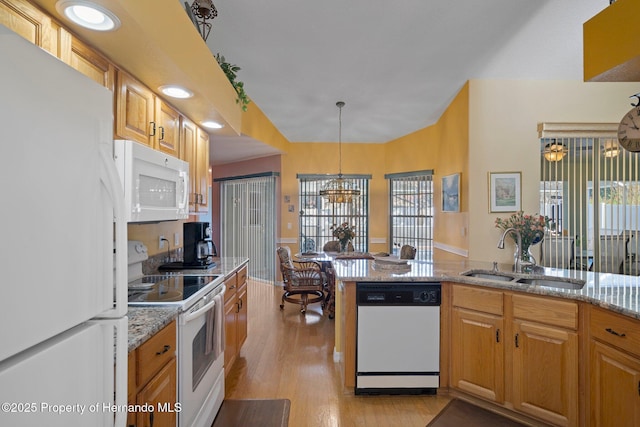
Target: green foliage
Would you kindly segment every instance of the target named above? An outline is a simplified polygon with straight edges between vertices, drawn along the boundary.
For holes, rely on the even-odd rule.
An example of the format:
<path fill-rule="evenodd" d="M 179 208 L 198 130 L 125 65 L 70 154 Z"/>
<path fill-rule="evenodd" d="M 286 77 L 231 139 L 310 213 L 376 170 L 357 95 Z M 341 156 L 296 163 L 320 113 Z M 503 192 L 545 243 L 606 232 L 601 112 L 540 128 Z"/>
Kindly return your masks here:
<path fill-rule="evenodd" d="M 230 63 L 226 61 L 225 57 L 218 53 L 215 57 L 218 63 L 237 93 L 236 103 L 242 104 L 242 110 L 246 112 L 247 110 L 247 105 L 251 102 L 244 90 L 244 83 L 240 81 L 236 81 L 237 76 L 237 72 L 241 70 L 239 66 Z"/>

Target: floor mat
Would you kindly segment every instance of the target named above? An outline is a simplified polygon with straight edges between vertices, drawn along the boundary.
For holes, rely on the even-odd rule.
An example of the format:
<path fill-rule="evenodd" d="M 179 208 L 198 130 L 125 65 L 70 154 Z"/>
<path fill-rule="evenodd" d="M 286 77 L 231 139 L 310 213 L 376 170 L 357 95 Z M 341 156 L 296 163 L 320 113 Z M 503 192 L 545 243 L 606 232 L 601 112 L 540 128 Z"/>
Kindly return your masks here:
<path fill-rule="evenodd" d="M 513 427 L 526 425 L 513 420 L 458 399 L 453 399 L 426 427 L 458 427 L 462 426 L 467 427 Z"/>
<path fill-rule="evenodd" d="M 237 400 L 230 399 L 224 400 L 220 410 L 217 415 L 212 427 L 287 427 L 290 407 L 290 400 L 286 399 L 247 399 Z"/>

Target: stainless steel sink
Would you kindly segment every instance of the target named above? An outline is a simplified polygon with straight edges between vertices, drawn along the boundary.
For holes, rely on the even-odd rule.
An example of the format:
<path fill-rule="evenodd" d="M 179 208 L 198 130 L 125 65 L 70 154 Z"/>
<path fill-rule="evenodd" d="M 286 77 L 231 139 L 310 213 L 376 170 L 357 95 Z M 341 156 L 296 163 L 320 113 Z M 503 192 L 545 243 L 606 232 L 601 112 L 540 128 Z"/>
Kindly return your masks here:
<path fill-rule="evenodd" d="M 478 278 L 497 281 L 502 281 L 509 282 L 515 280 L 515 276 L 510 275 L 503 273 L 498 272 L 494 272 L 490 270 L 471 270 L 471 271 L 460 273 L 464 276 Z"/>
<path fill-rule="evenodd" d="M 519 283 L 538 286 L 560 288 L 564 289 L 579 290 L 583 288 L 585 284 L 583 280 L 571 279 L 551 278 L 547 277 L 542 278 L 538 277 L 536 278 L 520 278 L 516 281 Z"/>

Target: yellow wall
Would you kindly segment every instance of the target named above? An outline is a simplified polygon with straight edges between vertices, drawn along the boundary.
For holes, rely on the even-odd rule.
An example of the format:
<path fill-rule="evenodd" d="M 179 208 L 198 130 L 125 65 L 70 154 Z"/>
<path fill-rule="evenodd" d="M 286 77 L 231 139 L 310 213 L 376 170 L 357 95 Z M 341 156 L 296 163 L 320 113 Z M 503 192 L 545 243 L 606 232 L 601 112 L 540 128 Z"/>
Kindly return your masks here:
<path fill-rule="evenodd" d="M 640 77 L 640 48 L 637 19 L 640 14 L 640 3 L 636 0 L 618 0 L 588 21 L 583 26 L 584 52 L 584 80 L 605 81 L 638 81 Z"/>
<path fill-rule="evenodd" d="M 183 242 L 182 238 L 183 230 L 183 223 L 188 221 L 167 221 L 165 222 L 144 224 L 128 224 L 128 240 L 138 240 L 143 242 L 147 247 L 149 256 L 167 252 L 166 241 L 164 249 L 159 249 L 159 236 L 162 235 L 169 240 L 171 250 L 175 249 L 174 240 L 174 233 L 179 233 L 180 239 L 180 244 L 176 247 L 183 247 Z"/>

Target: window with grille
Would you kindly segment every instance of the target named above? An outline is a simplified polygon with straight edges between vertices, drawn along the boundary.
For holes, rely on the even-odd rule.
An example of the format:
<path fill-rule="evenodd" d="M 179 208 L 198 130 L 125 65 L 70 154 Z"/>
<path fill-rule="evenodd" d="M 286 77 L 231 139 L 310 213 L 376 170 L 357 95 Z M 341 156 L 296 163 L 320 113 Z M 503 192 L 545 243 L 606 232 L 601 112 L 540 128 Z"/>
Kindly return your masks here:
<path fill-rule="evenodd" d="M 540 212 L 551 220 L 549 230 L 542 244 L 542 264 L 546 266 L 638 275 L 640 271 L 637 265 L 638 241 L 636 237 L 640 224 L 640 163 L 637 156 L 619 147 L 616 137 L 563 137 L 563 138 L 541 138 L 541 153 Z M 546 155 L 552 146 L 560 154 Z"/>
<path fill-rule="evenodd" d="M 323 247 L 327 242 L 337 240 L 332 235 L 331 227 L 334 223 L 338 225 L 345 222 L 355 227 L 356 236 L 353 241 L 354 251 L 367 252 L 368 246 L 369 182 L 370 176 L 356 175 L 342 175 L 345 179 L 350 180 L 354 187 L 360 190 L 361 194 L 353 199 L 353 203 L 330 203 L 320 195 L 320 191 L 328 181 L 338 177 L 329 175 L 298 175 L 299 185 L 299 247 L 302 252 L 315 251 L 322 251 Z"/>
<path fill-rule="evenodd" d="M 390 251 L 398 253 L 402 245 L 409 244 L 417 248 L 416 259 L 432 260 L 433 239 L 432 235 L 433 213 L 433 196 L 432 171 L 425 171 L 391 174 L 384 176 L 389 180 L 390 196 Z"/>

